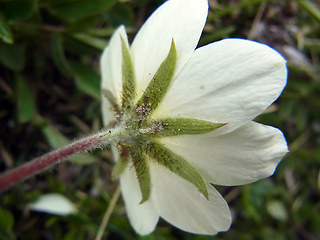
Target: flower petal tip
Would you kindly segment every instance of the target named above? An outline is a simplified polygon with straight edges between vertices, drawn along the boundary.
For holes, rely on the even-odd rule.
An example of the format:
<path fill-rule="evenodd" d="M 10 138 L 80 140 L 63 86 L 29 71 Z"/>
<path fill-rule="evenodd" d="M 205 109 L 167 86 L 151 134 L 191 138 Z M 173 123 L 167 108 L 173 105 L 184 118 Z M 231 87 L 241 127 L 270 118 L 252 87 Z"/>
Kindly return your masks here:
<path fill-rule="evenodd" d="M 50 214 L 64 216 L 72 214 L 77 212 L 76 208 L 71 201 L 62 195 L 57 193 L 48 193 L 50 194 L 45 194 L 41 196 L 40 197 L 37 201 L 29 205 L 29 209 L 35 211 L 42 212 Z"/>

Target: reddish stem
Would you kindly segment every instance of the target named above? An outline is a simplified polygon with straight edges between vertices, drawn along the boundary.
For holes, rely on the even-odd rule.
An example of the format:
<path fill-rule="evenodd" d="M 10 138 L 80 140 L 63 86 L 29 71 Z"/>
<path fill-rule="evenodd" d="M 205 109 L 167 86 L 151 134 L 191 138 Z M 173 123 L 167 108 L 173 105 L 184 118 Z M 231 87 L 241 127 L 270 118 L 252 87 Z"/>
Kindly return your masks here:
<path fill-rule="evenodd" d="M 102 142 L 102 137 L 106 134 L 100 133 L 93 135 L 77 141 L 66 146 L 46 154 L 42 156 L 24 164 L 12 170 L 5 173 L 0 176 L 0 192 L 16 183 L 32 176 L 33 175 L 38 173 L 45 169 L 54 165 L 60 161 L 65 159 L 75 154 L 85 150 L 90 149 L 101 146 Z"/>

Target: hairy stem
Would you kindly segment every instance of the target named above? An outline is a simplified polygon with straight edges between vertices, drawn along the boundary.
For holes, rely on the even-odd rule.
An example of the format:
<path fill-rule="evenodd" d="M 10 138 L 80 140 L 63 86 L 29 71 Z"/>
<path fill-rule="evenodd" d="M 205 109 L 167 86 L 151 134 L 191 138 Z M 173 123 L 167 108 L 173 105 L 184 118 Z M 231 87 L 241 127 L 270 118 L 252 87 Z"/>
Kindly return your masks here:
<path fill-rule="evenodd" d="M 44 155 L 22 165 L 1 175 L 0 176 L 0 192 L 10 187 L 14 184 L 21 181 L 26 179 L 62 161 L 79 152 L 99 148 L 111 143 L 113 141 L 118 137 L 119 137 L 119 133 L 118 129 L 111 129 L 105 131 L 105 130 L 78 140 L 68 145 L 48 153 Z"/>

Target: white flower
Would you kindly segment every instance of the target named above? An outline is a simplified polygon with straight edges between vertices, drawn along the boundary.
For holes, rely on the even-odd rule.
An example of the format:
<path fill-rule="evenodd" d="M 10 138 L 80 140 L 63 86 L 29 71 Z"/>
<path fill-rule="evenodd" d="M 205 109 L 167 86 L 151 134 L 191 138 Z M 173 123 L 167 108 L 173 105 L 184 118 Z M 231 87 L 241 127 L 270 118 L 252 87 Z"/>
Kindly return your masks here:
<path fill-rule="evenodd" d="M 153 231 L 160 217 L 182 230 L 194 233 L 211 235 L 228 230 L 231 220 L 228 205 L 219 193 L 210 183 L 225 186 L 247 184 L 272 175 L 278 163 L 288 150 L 286 140 L 280 130 L 251 121 L 276 100 L 286 84 L 287 72 L 285 60 L 276 51 L 265 45 L 251 41 L 238 39 L 227 39 L 195 49 L 206 20 L 208 8 L 208 0 L 169 0 L 157 9 L 142 27 L 129 48 L 124 26 L 119 27 L 112 37 L 108 46 L 103 53 L 101 61 L 103 100 L 102 108 L 105 125 L 123 126 L 128 129 L 129 138 L 120 140 L 113 148 L 116 162 L 115 175 L 120 175 L 122 193 L 130 222 L 137 233 L 144 235 Z"/>

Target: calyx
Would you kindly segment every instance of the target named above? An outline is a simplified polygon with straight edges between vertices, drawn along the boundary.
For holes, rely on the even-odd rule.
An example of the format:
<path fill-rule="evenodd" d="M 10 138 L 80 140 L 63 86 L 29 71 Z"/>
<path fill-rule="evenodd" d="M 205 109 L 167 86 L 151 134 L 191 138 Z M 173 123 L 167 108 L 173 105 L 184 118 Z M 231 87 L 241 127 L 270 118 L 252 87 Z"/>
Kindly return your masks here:
<path fill-rule="evenodd" d="M 207 187 L 200 173 L 187 161 L 159 142 L 159 137 L 168 137 L 180 135 L 185 135 L 202 134 L 210 132 L 225 125 L 224 123 L 216 123 L 208 121 L 190 118 L 173 118 L 155 119 L 151 118 L 153 112 L 157 107 L 165 95 L 173 78 L 177 60 L 177 52 L 174 40 L 172 39 L 171 47 L 167 56 L 163 61 L 145 90 L 143 94 L 139 99 L 135 99 L 136 93 L 136 83 L 134 65 L 130 53 L 129 45 L 121 38 L 122 46 L 122 87 L 121 106 L 118 105 L 116 99 L 110 91 L 103 89 L 102 91 L 104 95 L 109 101 L 112 107 L 116 117 L 115 126 L 123 126 L 127 137 L 119 139 L 117 146 L 119 154 L 119 159 L 116 163 L 112 175 L 113 178 L 117 178 L 129 167 L 133 167 L 136 173 L 142 195 L 141 204 L 149 199 L 151 192 L 150 162 L 159 164 L 189 182 L 197 188 L 200 193 L 208 199 L 208 194 Z"/>

